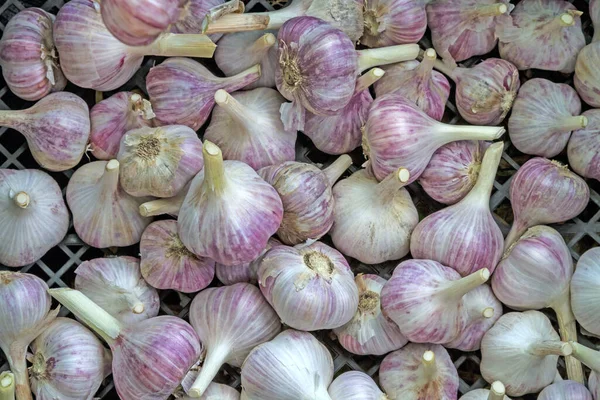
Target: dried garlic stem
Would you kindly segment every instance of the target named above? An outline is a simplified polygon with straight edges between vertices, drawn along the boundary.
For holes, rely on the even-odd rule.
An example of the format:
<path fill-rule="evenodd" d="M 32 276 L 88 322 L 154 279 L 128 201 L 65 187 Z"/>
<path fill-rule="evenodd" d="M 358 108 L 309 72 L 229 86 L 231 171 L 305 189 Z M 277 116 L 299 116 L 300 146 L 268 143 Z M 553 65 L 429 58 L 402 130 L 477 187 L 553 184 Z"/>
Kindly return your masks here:
<path fill-rule="evenodd" d="M 358 65 L 361 72 L 373 67 L 401 62 L 416 59 L 420 51 L 418 44 L 405 44 L 372 49 L 358 50 Z"/>

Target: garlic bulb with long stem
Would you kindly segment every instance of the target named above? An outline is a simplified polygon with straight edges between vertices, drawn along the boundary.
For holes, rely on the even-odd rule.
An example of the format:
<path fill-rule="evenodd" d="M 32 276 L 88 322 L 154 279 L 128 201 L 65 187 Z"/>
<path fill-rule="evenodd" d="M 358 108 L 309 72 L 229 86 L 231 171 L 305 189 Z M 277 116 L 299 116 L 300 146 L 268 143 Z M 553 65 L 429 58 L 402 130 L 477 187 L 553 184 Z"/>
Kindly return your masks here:
<path fill-rule="evenodd" d="M 535 78 L 527 81 L 520 90 L 514 103 L 512 112 L 508 122 L 508 131 L 513 145 L 520 151 L 527 154 L 535 155 L 549 158 L 558 155 L 566 146 L 572 131 L 587 127 L 588 122 L 587 117 L 581 115 L 581 102 L 575 90 L 567 84 L 554 83 L 545 79 Z"/>
<path fill-rule="evenodd" d="M 526 311 L 521 313 L 513 312 L 503 315 L 489 331 L 484 335 L 481 346 L 481 373 L 486 381 L 491 382 L 498 380 L 504 383 L 506 387 L 506 393 L 511 396 L 521 396 L 525 394 L 538 392 L 552 382 L 556 376 L 558 357 L 570 355 L 574 349 L 569 343 L 560 341 L 559 335 L 555 332 L 549 319 L 539 311 Z"/>
<path fill-rule="evenodd" d="M 589 110 L 580 115 L 588 120 L 588 127 L 573 131 L 569 140 L 567 148 L 568 161 L 571 168 L 580 175 L 584 177 L 600 180 L 600 110 Z"/>
<path fill-rule="evenodd" d="M 327 391 L 333 377 L 333 361 L 329 350 L 310 333 L 288 329 L 281 333 L 272 340 L 256 347 L 252 350 L 242 365 L 241 379 L 244 390 L 241 398 L 247 400 L 296 400 L 301 399 L 332 400 Z"/>
<path fill-rule="evenodd" d="M 433 154 L 439 147 L 451 142 L 461 140 L 494 140 L 503 135 L 505 131 L 503 127 L 492 127 L 442 124 L 430 117 L 410 101 L 397 94 L 392 93 L 376 98 L 370 109 L 363 137 L 363 150 L 368 159 L 368 167 L 378 180 L 382 180 L 399 167 L 403 167 L 409 170 L 410 176 L 407 185 L 418 179 L 425 169 Z"/>
<path fill-rule="evenodd" d="M 177 222 L 173 220 L 164 220 L 154 222 L 147 227 L 142 235 L 140 243 L 141 273 L 145 280 L 152 286 L 159 289 L 171 289 L 186 293 L 198 292 L 208 286 L 212 281 L 215 274 L 215 262 L 208 258 L 197 256 L 188 250 L 183 244 L 177 233 Z"/>
<path fill-rule="evenodd" d="M 592 400 L 592 395 L 583 384 L 570 380 L 565 380 L 556 382 L 548 386 L 541 391 L 538 397 L 538 400 Z"/>
<path fill-rule="evenodd" d="M 193 397 L 200 397 L 205 391 L 224 363 L 240 368 L 251 350 L 257 346 L 274 338 L 281 331 L 281 324 L 277 315 L 256 287 L 247 283 L 238 283 L 231 286 L 207 289 L 196 295 L 190 307 L 190 322 L 202 340 L 207 352 L 198 377 L 187 392 Z"/>
<path fill-rule="evenodd" d="M 69 92 L 59 92 L 48 95 L 26 110 L 0 110 L 0 126 L 8 127 L 16 130 L 25 136 L 32 155 L 40 166 L 51 171 L 63 171 L 75 167 L 80 161 L 85 151 L 90 134 L 90 121 L 88 105 L 79 97 Z"/>
<path fill-rule="evenodd" d="M 225 160 L 236 160 L 244 162 L 256 170 L 268 166 L 294 160 L 295 154 L 296 131 L 285 130 L 280 117 L 279 110 L 285 100 L 276 90 L 268 88 L 257 88 L 252 90 L 229 94 L 226 90 L 219 89 L 214 94 L 214 100 L 218 107 L 213 111 L 213 115 L 204 135 L 204 139 L 212 142 L 221 148 Z"/>
<path fill-rule="evenodd" d="M 158 315 L 160 303 L 157 291 L 146 283 L 142 277 L 140 270 L 140 260 L 134 257 L 125 256 L 110 258 L 99 258 L 83 262 L 77 267 L 74 287 L 85 295 L 119 321 L 126 326 Z"/>
<path fill-rule="evenodd" d="M 401 167 L 386 177 L 383 181 L 379 182 L 365 170 L 360 170 L 335 185 L 333 189 L 334 201 L 334 221 L 330 234 L 336 248 L 344 254 L 367 264 L 375 264 L 390 260 L 397 260 L 408 254 L 411 234 L 419 219 L 418 213 L 409 193 L 405 188 L 410 176 L 408 170 Z"/>
<path fill-rule="evenodd" d="M 0 375 L 0 400 L 15 400 L 15 380 L 14 375 L 9 371 L 3 371 Z"/>
<path fill-rule="evenodd" d="M 372 378 L 368 375 L 362 372 L 356 371 L 349 371 L 337 376 L 329 386 L 328 391 L 331 400 L 387 400 L 389 399 L 379 388 Z"/>
<path fill-rule="evenodd" d="M 401 263 L 395 268 L 392 276 L 384 286 L 381 293 L 381 303 L 384 314 L 397 324 L 401 332 L 409 341 L 417 343 L 447 343 L 456 338 L 465 328 L 470 320 L 466 307 L 465 297 L 467 293 L 482 285 L 489 279 L 490 273 L 488 269 L 481 269 L 463 278 L 453 269 L 442 265 L 435 261 L 427 260 L 408 260 Z"/>
<path fill-rule="evenodd" d="M 249 262 L 257 258 L 266 246 L 268 240 L 279 228 L 283 215 L 283 208 L 281 200 L 276 190 L 266 182 L 248 165 L 238 161 L 224 161 L 220 148 L 206 139 L 203 149 L 205 167 L 193 180 L 178 215 L 178 233 L 183 244 L 196 255 L 210 258 L 221 264 L 232 265 Z"/>
<path fill-rule="evenodd" d="M 68 205 L 73 215 L 73 222 L 75 230 L 80 238 L 86 243 L 94 247 L 101 248 L 117 246 L 122 247 L 138 243 L 146 226 L 151 222 L 151 218 L 140 216 L 138 209 L 141 204 L 149 200 L 148 198 L 137 198 L 129 195 L 122 188 L 119 182 L 119 162 L 115 159 L 108 161 L 98 161 L 87 164 L 75 171 L 68 183 L 66 196 Z"/>
<path fill-rule="evenodd" d="M 341 345 L 348 351 L 354 354 L 365 355 L 382 355 L 403 347 L 408 341 L 402 334 L 397 326 L 386 316 L 381 311 L 380 299 L 381 291 L 387 281 L 379 276 L 370 274 L 366 275 L 360 274 L 354 279 L 359 292 L 359 298 L 358 307 L 354 316 L 349 322 L 333 331 Z"/>
<path fill-rule="evenodd" d="M 185 125 L 195 130 L 201 127 L 207 120 L 215 103 L 214 95 L 217 90 L 222 89 L 228 92 L 232 92 L 245 87 L 251 83 L 256 82 L 261 75 L 260 65 L 255 65 L 233 76 L 225 78 L 216 77 L 203 65 L 191 59 L 175 57 L 166 60 L 159 65 L 151 68 L 146 78 L 147 90 L 158 122 L 162 125 Z"/>
<path fill-rule="evenodd" d="M 502 255 L 503 249 L 503 234 L 494 219 L 489 205 L 498 166 L 501 160 L 504 146 L 502 141 L 489 146 L 484 155 L 479 175 L 476 183 L 472 190 L 461 200 L 455 204 L 429 215 L 416 226 L 411 236 L 410 245 L 410 250 L 413 257 L 421 259 L 430 259 L 452 268 L 464 276 L 483 268 L 493 272 Z"/>
<path fill-rule="evenodd" d="M 50 93 L 60 91 L 65 88 L 67 81 L 58 63 L 58 56 L 55 49 L 52 28 L 55 16 L 39 8 L 32 7 L 21 11 L 10 18 L 4 29 L 0 44 L 0 64 L 5 82 L 11 91 L 22 99 L 31 101 L 38 100 Z"/>
<path fill-rule="evenodd" d="M 285 324 L 295 329 L 309 331 L 338 328 L 350 321 L 356 312 L 359 302 L 359 295 L 350 266 L 339 251 L 319 242 L 292 247 L 277 246 L 268 251 L 263 257 L 258 270 L 259 286 L 263 294 Z"/>
<path fill-rule="evenodd" d="M 51 299 L 47 292 L 49 286 L 42 280 L 33 274 L 4 271 L 0 271 L 0 348 L 4 353 L 14 377 L 17 400 L 32 400 L 32 396 L 26 362 L 27 346 L 52 323 L 59 311 L 60 306 L 51 312 Z"/>
<path fill-rule="evenodd" d="M 507 396 L 505 394 L 505 387 L 500 381 L 496 381 L 491 384 L 490 389 L 476 389 L 468 392 L 458 399 L 460 400 L 512 400 Z"/>
<path fill-rule="evenodd" d="M 574 315 L 583 328 L 595 335 L 600 335 L 600 316 L 598 312 L 598 288 L 600 288 L 600 248 L 592 248 L 583 253 L 577 263 L 577 266 L 570 282 L 571 294 L 571 303 Z M 575 335 L 573 340 L 577 340 Z"/>
<path fill-rule="evenodd" d="M 69 226 L 69 213 L 63 199 L 61 190 L 58 184 L 51 176 L 40 170 L 24 170 L 0 169 L 0 218 L 2 225 L 0 232 L 0 264 L 10 267 L 18 267 L 32 263 L 40 259 L 53 247 L 59 244 L 67 233 Z"/>
<path fill-rule="evenodd" d="M 250 262 L 237 265 L 229 266 L 217 263 L 215 266 L 215 274 L 219 281 L 226 285 L 231 285 L 237 283 L 245 282 L 254 284 L 258 282 L 258 269 L 263 255 L 273 247 L 283 245 L 280 241 L 273 237 L 269 239 L 265 248 L 257 258 Z"/>
<path fill-rule="evenodd" d="M 423 36 L 427 27 L 427 17 L 425 9 L 426 1 L 400 0 L 368 0 L 364 2 L 364 33 L 360 39 L 360 43 L 369 47 L 380 47 L 398 44 L 417 43 Z"/>
<path fill-rule="evenodd" d="M 457 371 L 446 349 L 440 345 L 411 343 L 401 349 L 391 353 L 384 358 L 380 367 L 380 383 L 390 400 L 410 400 L 433 399 L 456 400 L 459 382 Z"/>

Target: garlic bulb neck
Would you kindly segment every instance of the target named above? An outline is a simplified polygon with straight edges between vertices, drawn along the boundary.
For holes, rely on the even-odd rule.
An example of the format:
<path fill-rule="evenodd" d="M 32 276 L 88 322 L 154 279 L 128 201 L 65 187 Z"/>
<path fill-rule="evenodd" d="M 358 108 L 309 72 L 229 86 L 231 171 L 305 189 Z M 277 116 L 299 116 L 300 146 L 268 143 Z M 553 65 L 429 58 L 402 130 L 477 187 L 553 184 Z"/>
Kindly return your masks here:
<path fill-rule="evenodd" d="M 376 199 L 378 199 L 384 203 L 391 201 L 398 191 L 406 185 L 410 178 L 410 173 L 408 169 L 401 167 L 391 174 L 387 176 L 384 180 L 377 184 L 374 193 Z"/>
<path fill-rule="evenodd" d="M 228 93 L 224 90 L 220 89 L 215 93 L 214 97 L 216 104 L 223 108 L 231 118 L 242 126 L 246 126 L 257 118 L 256 114 L 254 113 L 247 107 L 242 104 Z M 239 132 L 247 133 L 246 129 Z"/>
<path fill-rule="evenodd" d="M 366 49 L 357 51 L 358 55 L 358 67 L 361 72 L 376 66 L 391 64 L 416 59 L 420 51 L 418 44 L 406 44 L 372 49 Z"/>
<path fill-rule="evenodd" d="M 550 306 L 555 312 L 558 320 L 559 332 L 561 339 L 566 342 L 577 341 L 577 329 L 576 320 L 571 307 L 569 285 L 561 296 L 557 297 Z M 565 362 L 567 371 L 567 375 L 569 379 L 583 384 L 585 381 L 585 376 L 581 364 L 575 357 L 570 356 L 565 358 Z"/>
<path fill-rule="evenodd" d="M 507 5 L 503 3 L 496 3 L 492 4 L 489 4 L 477 6 L 476 8 L 478 17 L 489 17 L 498 16 L 507 13 L 508 9 Z"/>
<path fill-rule="evenodd" d="M 198 375 L 198 376 L 191 387 L 188 391 L 189 395 L 193 397 L 200 397 L 206 390 L 212 381 L 212 380 L 218 373 L 220 369 L 226 362 L 230 352 L 230 349 L 225 346 L 220 346 L 213 349 L 208 350 L 208 353 L 202 366 L 202 373 Z"/>
<path fill-rule="evenodd" d="M 444 74 L 450 78 L 456 83 L 459 75 L 467 69 L 455 66 L 453 67 L 446 65 L 442 60 L 436 59 L 433 63 L 433 67 L 440 72 Z"/>
<path fill-rule="evenodd" d="M 30 197 L 26 192 L 22 191 L 16 194 L 13 198 L 14 201 L 17 206 L 23 209 L 27 208 L 29 206 L 30 202 Z"/>
<path fill-rule="evenodd" d="M 437 368 L 434 351 L 426 351 L 422 357 L 422 366 L 423 376 L 426 381 L 432 381 L 436 379 L 437 375 Z"/>
<path fill-rule="evenodd" d="M 476 183 L 471 191 L 465 196 L 465 201 L 471 201 L 480 203 L 484 207 L 489 207 L 489 201 L 493 187 L 497 171 L 502 155 L 504 147 L 504 142 L 498 142 L 490 146 L 485 152 L 480 168 L 478 177 Z"/>
<path fill-rule="evenodd" d="M 145 308 L 143 303 L 134 293 L 128 292 L 126 292 L 122 294 L 124 300 L 128 305 L 134 314 L 139 314 L 143 313 Z"/>
<path fill-rule="evenodd" d="M 331 260 L 326 255 L 319 251 L 315 250 L 304 254 L 303 257 L 304 264 L 310 269 L 318 275 L 328 280 L 330 280 L 333 275 L 334 271 L 334 266 Z"/>
<path fill-rule="evenodd" d="M 146 217 L 159 215 L 166 214 L 177 214 L 186 196 L 176 196 L 172 198 L 159 199 L 147 202 L 140 205 L 139 208 L 140 215 Z"/>
<path fill-rule="evenodd" d="M 266 55 L 269 50 L 274 46 L 276 42 L 276 38 L 274 34 L 270 33 L 266 33 L 266 34 L 257 39 L 251 46 L 251 53 L 265 54 Z"/>
<path fill-rule="evenodd" d="M 152 43 L 146 46 L 135 46 L 128 48 L 141 56 L 148 55 L 171 57 L 191 57 L 210 58 L 213 56 L 216 46 L 208 36 L 197 34 L 183 34 L 163 33 Z"/>
<path fill-rule="evenodd" d="M 15 382 L 14 375 L 9 371 L 5 371 L 0 374 L 0 400 L 15 400 Z"/>
<path fill-rule="evenodd" d="M 203 148 L 204 168 L 204 180 L 203 185 L 206 185 L 210 191 L 217 194 L 221 194 L 225 188 L 226 182 L 225 178 L 222 153 L 219 147 L 209 141 L 205 141 Z"/>
<path fill-rule="evenodd" d="M 457 125 L 441 124 L 439 126 L 440 134 L 446 134 L 453 138 L 448 141 L 469 140 L 482 140 L 491 141 L 500 138 L 505 133 L 505 129 L 503 127 L 485 126 Z"/>
<path fill-rule="evenodd" d="M 420 76 L 423 77 L 429 76 L 432 72 L 435 62 L 437 59 L 437 53 L 433 48 L 429 48 L 424 52 L 422 60 L 417 68 Z"/>
<path fill-rule="evenodd" d="M 357 79 L 355 90 L 355 94 L 361 93 L 362 91 L 366 90 L 373 84 L 381 78 L 385 73 L 385 71 L 379 68 L 373 68 L 369 70 L 369 71 L 362 75 Z"/>
<path fill-rule="evenodd" d="M 0 110 L 0 126 L 14 128 L 19 125 L 24 118 L 27 118 L 24 114 L 25 109 L 20 111 L 16 110 Z"/>
<path fill-rule="evenodd" d="M 114 159 L 108 162 L 105 167 L 105 171 L 102 177 L 102 183 L 106 189 L 106 193 L 114 193 L 118 187 L 119 177 L 119 167 L 120 165 L 118 160 Z"/>
<path fill-rule="evenodd" d="M 500 381 L 496 381 L 491 384 L 490 391 L 489 390 L 488 400 L 504 400 L 505 398 L 505 387 Z"/>
<path fill-rule="evenodd" d="M 333 186 L 343 173 L 352 165 L 352 161 L 351 157 L 346 154 L 340 156 L 328 167 L 323 170 L 323 172 L 327 178 L 329 182 L 330 186 Z"/>
<path fill-rule="evenodd" d="M 445 288 L 443 288 L 441 293 L 451 299 L 460 299 L 467 293 L 486 282 L 490 278 L 490 273 L 487 268 L 483 268 L 465 277 L 455 281 L 451 281 L 446 284 Z"/>
<path fill-rule="evenodd" d="M 572 348 L 572 356 L 579 360 L 588 367 L 597 373 L 600 373 L 600 352 L 589 348 L 576 342 L 569 342 Z"/>
<path fill-rule="evenodd" d="M 147 100 L 137 93 L 135 93 L 130 96 L 129 101 L 130 110 L 139 115 L 142 115 L 144 119 L 148 120 L 155 117 L 150 101 Z"/>
<path fill-rule="evenodd" d="M 583 12 L 574 10 L 569 10 L 569 11 L 560 15 L 557 19 L 557 20 L 561 26 L 566 27 L 573 26 L 575 23 L 575 17 L 583 14 Z"/>
<path fill-rule="evenodd" d="M 582 116 L 573 116 L 564 118 L 554 126 L 556 128 L 566 132 L 570 131 L 577 130 L 584 128 L 588 125 L 588 120 L 586 116 L 580 115 Z"/>
<path fill-rule="evenodd" d="M 570 355 L 573 351 L 572 346 L 568 343 L 560 341 L 550 340 L 546 340 L 533 343 L 529 346 L 528 351 L 532 355 L 543 357 L 551 355 L 566 356 Z"/>

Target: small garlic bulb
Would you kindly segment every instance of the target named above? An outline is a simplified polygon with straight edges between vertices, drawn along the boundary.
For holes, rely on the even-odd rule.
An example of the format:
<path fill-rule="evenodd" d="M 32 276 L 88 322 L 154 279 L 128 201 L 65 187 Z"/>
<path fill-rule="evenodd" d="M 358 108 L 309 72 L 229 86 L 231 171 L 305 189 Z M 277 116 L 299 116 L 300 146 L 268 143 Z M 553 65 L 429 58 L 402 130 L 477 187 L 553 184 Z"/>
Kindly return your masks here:
<path fill-rule="evenodd" d="M 328 392 L 332 400 L 387 400 L 389 399 L 379 388 L 372 378 L 368 375 L 362 372 L 356 371 L 350 371 L 341 374 L 329 385 Z"/>
<path fill-rule="evenodd" d="M 219 281 L 226 285 L 230 285 L 242 282 L 253 283 L 253 284 L 258 282 L 258 269 L 263 255 L 273 247 L 281 245 L 283 244 L 273 237 L 268 240 L 267 245 L 258 257 L 251 262 L 242 264 L 229 266 L 217 263 L 215 266 L 215 273 Z"/>
<path fill-rule="evenodd" d="M 538 392 L 552 382 L 556 376 L 558 357 L 572 354 L 572 348 L 569 343 L 561 342 L 559 336 L 554 330 L 549 319 L 539 311 L 526 311 L 521 313 L 513 312 L 503 315 L 489 331 L 484 335 L 481 346 L 481 372 L 485 380 L 491 382 L 498 380 L 506 384 L 506 393 L 511 396 L 521 396 L 525 394 Z"/>
<path fill-rule="evenodd" d="M 500 381 L 496 381 L 491 384 L 490 389 L 478 389 L 470 391 L 464 395 L 458 400 L 512 400 L 507 396 L 505 396 L 505 387 Z"/>
<path fill-rule="evenodd" d="M 445 348 L 440 345 L 432 344 L 421 344 L 411 343 L 401 349 L 393 352 L 386 356 L 382 362 L 380 368 L 379 377 L 381 385 L 390 400 L 419 400 L 426 399 L 457 400 L 459 381 L 457 370 Z"/>
<path fill-rule="evenodd" d="M 264 296 L 273 307 L 283 322 L 293 328 L 308 331 L 338 328 L 350 321 L 358 308 L 359 296 L 353 274 L 348 263 L 338 251 L 320 242 L 309 244 L 299 245 L 295 247 L 277 246 L 268 251 L 263 257 L 258 270 L 259 286 Z"/>
<path fill-rule="evenodd" d="M 359 292 L 359 301 L 357 310 L 351 321 L 333 331 L 341 345 L 348 351 L 354 354 L 365 355 L 382 355 L 405 346 L 408 341 L 401 333 L 398 326 L 381 312 L 380 297 L 381 291 L 387 280 L 375 275 L 370 274 L 366 275 L 360 274 L 354 279 Z"/>
<path fill-rule="evenodd" d="M 585 128 L 573 131 L 569 140 L 567 150 L 568 159 L 570 167 L 581 176 L 588 178 L 592 178 L 600 181 L 600 110 L 595 109 L 584 112 L 581 116 L 587 118 L 589 125 Z"/>
<path fill-rule="evenodd" d="M 73 222 L 75 230 L 80 238 L 86 243 L 94 247 L 101 248 L 116 246 L 123 247 L 138 243 L 146 226 L 151 222 L 151 218 L 141 217 L 138 211 L 139 205 L 149 200 L 148 198 L 137 198 L 129 195 L 122 188 L 119 182 L 119 162 L 115 160 L 93 162 L 80 167 L 72 176 L 68 184 L 66 196 L 68 205 L 73 215 Z"/>
<path fill-rule="evenodd" d="M 570 283 L 571 295 L 571 303 L 574 315 L 583 328 L 595 335 L 600 335 L 600 314 L 598 306 L 600 295 L 600 248 L 592 248 L 585 252 L 579 259 Z"/>
<path fill-rule="evenodd" d="M 537 399 L 538 400 L 592 400 L 592 396 L 590 392 L 583 384 L 569 380 L 565 380 L 556 382 L 548 386 L 541 391 Z"/>
<path fill-rule="evenodd" d="M 155 128 L 145 127 L 129 131 L 122 138 L 117 158 L 120 164 L 120 171 L 119 180 L 122 187 L 128 194 L 137 197 L 147 196 L 164 197 L 171 197 L 177 195 L 182 188 L 203 168 L 202 143 L 194 130 L 182 125 L 174 125 Z"/>

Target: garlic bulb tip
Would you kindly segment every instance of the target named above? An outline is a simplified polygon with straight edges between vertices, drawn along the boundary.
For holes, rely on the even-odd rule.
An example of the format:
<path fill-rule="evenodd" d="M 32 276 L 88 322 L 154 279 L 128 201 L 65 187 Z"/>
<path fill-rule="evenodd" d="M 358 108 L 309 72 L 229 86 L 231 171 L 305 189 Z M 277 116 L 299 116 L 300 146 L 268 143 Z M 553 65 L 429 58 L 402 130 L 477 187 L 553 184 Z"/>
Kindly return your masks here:
<path fill-rule="evenodd" d="M 494 313 L 494 309 L 491 307 L 486 307 L 483 311 L 482 313 L 483 317 L 488 318 L 489 318 L 493 317 Z"/>
<path fill-rule="evenodd" d="M 30 201 L 30 196 L 25 192 L 18 192 L 14 198 L 16 205 L 24 209 L 29 205 Z"/>
<path fill-rule="evenodd" d="M 106 165 L 106 169 L 107 171 L 111 171 L 117 169 L 118 169 L 120 164 L 118 160 L 114 159 L 111 159 Z"/>

